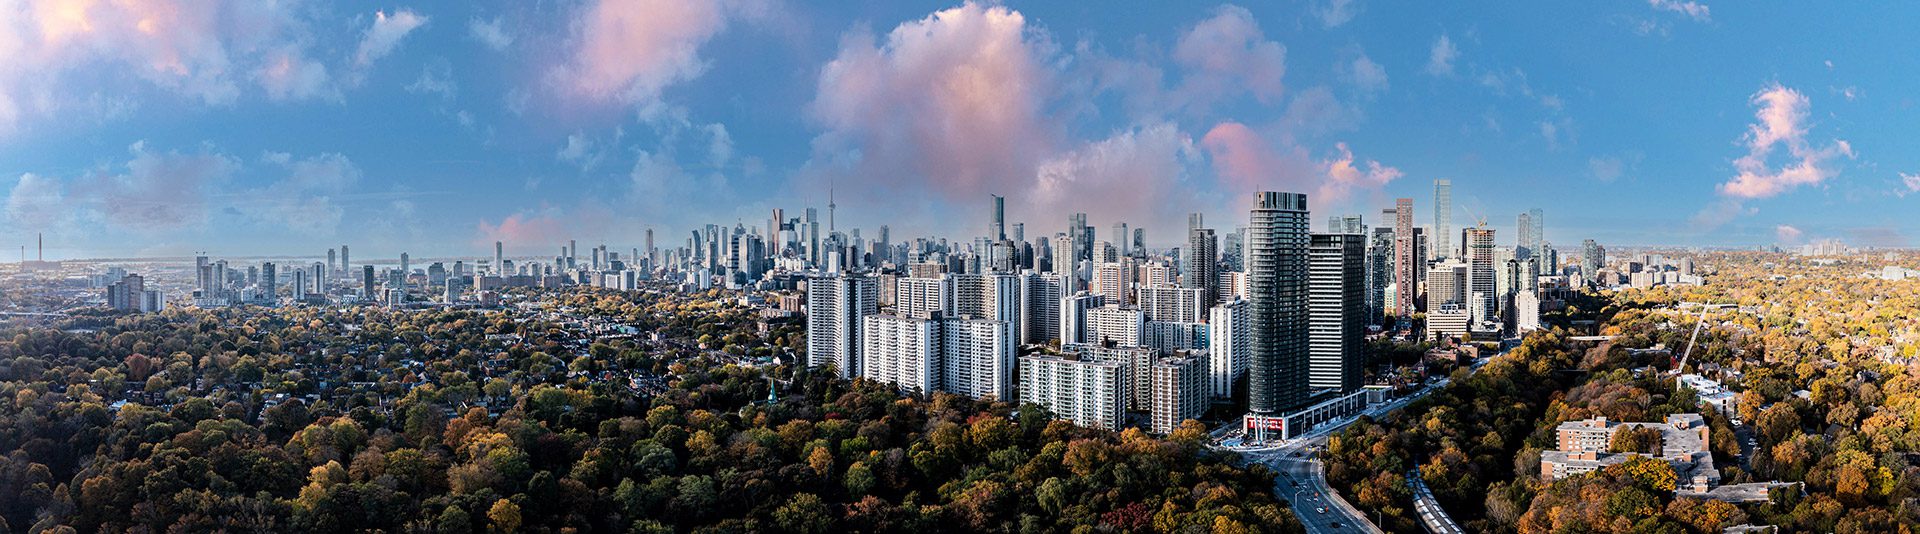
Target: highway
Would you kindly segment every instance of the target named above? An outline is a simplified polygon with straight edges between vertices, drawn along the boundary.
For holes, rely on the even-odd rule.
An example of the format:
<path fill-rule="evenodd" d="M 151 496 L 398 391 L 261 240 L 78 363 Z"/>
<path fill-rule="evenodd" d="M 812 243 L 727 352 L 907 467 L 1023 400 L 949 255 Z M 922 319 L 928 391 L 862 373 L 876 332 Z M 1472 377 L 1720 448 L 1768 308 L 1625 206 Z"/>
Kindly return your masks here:
<path fill-rule="evenodd" d="M 1275 486 L 1275 496 L 1290 502 L 1292 508 L 1309 533 L 1331 533 L 1356 532 L 1383 533 L 1381 529 L 1326 484 L 1323 465 L 1315 454 L 1325 446 L 1327 436 L 1338 432 L 1359 419 L 1355 416 L 1328 422 L 1299 437 L 1266 447 L 1221 447 L 1240 453 L 1245 462 L 1265 464 L 1277 471 Z M 1451 379 L 1441 377 L 1412 394 L 1367 409 L 1362 414 L 1376 419 L 1401 408 L 1449 384 Z M 1494 356 L 1478 358 L 1472 363 L 1470 373 L 1476 372 Z"/>

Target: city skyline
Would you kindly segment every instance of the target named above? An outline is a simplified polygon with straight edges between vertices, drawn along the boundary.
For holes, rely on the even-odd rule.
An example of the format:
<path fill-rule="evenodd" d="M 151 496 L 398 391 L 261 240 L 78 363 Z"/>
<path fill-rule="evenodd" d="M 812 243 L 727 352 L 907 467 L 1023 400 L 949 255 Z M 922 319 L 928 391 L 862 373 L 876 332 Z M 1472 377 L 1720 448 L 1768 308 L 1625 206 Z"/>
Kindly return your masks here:
<path fill-rule="evenodd" d="M 1 30 L 0 108 L 0 184 L 6 198 L 0 244 L 17 248 L 46 233 L 49 258 L 301 254 L 351 242 L 370 257 L 469 255 L 496 240 L 534 256 L 567 239 L 636 246 L 649 228 L 675 241 L 705 223 L 766 222 L 769 211 L 825 207 L 831 189 L 839 226 L 969 239 L 987 216 L 989 194 L 1006 197 L 1006 221 L 1049 236 L 1062 214 L 1084 212 L 1100 231 L 1124 221 L 1159 248 L 1184 242 L 1179 218 L 1196 211 L 1229 222 L 1254 190 L 1299 191 L 1313 199 L 1314 217 L 1376 213 L 1398 196 L 1418 199 L 1416 221 L 1432 221 L 1432 181 L 1452 181 L 1457 229 L 1482 219 L 1509 237 L 1517 214 L 1537 205 L 1555 213 L 1543 239 L 1564 248 L 1587 237 L 1615 245 L 1791 246 L 1833 237 L 1857 246 L 1908 246 L 1909 223 L 1893 218 L 1919 183 L 1920 157 L 1900 153 L 1898 128 L 1919 113 L 1897 95 L 1915 88 L 1911 58 L 1880 52 L 1900 14 L 1848 12 L 1852 6 L 1791 15 L 1749 6 L 1674 2 L 1445 8 L 1334 1 L 1282 7 L 1231 4 L 1104 10 L 1075 6 L 931 3 L 817 7 L 775 2 L 661 2 L 512 6 L 388 6 L 376 13 L 308 5 L 148 4 L 138 7 L 36 2 Z M 1563 51 L 1602 41 L 1621 49 L 1610 57 L 1574 62 Z M 1850 40 L 1826 39 L 1821 25 L 1848 20 Z M 978 85 L 948 85 L 966 71 Z"/>

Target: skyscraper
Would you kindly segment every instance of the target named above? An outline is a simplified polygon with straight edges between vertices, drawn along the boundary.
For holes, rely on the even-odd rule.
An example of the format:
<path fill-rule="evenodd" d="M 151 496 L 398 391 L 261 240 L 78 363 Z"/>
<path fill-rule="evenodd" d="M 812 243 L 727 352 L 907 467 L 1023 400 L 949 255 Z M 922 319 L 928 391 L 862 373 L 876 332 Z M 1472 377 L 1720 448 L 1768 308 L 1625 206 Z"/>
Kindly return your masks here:
<path fill-rule="evenodd" d="M 327 272 L 334 272 L 336 267 L 337 259 L 337 251 L 330 248 L 327 252 L 327 257 L 326 268 Z"/>
<path fill-rule="evenodd" d="M 1456 253 L 1451 242 L 1451 236 L 1453 213 L 1451 181 L 1447 179 L 1434 180 L 1435 209 L 1434 214 L 1434 230 L 1437 240 L 1431 253 L 1434 259 L 1453 257 Z"/>
<path fill-rule="evenodd" d="M 1540 255 L 1545 247 L 1544 230 L 1544 212 L 1539 208 L 1533 208 L 1528 212 L 1531 225 L 1530 234 L 1531 240 L 1528 244 L 1532 257 Z"/>
<path fill-rule="evenodd" d="M 1313 389 L 1355 390 L 1360 387 L 1364 357 L 1363 346 L 1366 315 L 1364 258 L 1366 236 L 1360 233 L 1312 234 L 1308 257 L 1309 368 L 1308 386 Z"/>
<path fill-rule="evenodd" d="M 350 277 L 351 264 L 348 246 L 343 244 L 340 248 L 340 271 L 346 276 Z"/>
<path fill-rule="evenodd" d="M 1598 272 L 1606 263 L 1606 256 L 1605 249 L 1592 239 L 1587 239 L 1582 242 L 1581 274 L 1591 282 Z"/>
<path fill-rule="evenodd" d="M 261 282 L 262 300 L 271 302 L 277 299 L 277 268 L 275 264 L 271 262 L 266 262 L 261 265 L 262 273 Z"/>
<path fill-rule="evenodd" d="M 1532 220 L 1532 213 L 1524 212 L 1517 216 L 1516 233 L 1516 244 L 1513 256 L 1517 259 L 1531 258 L 1534 251 L 1533 245 L 1534 241 L 1532 234 L 1534 227 Z"/>
<path fill-rule="evenodd" d="M 493 267 L 495 273 L 504 276 L 510 274 L 503 271 L 504 267 L 504 254 L 503 243 L 500 241 L 496 241 Z"/>
<path fill-rule="evenodd" d="M 992 200 L 992 218 L 989 226 L 987 235 L 994 241 L 1006 240 L 1005 227 L 1005 206 L 1004 197 L 997 195 L 990 195 Z"/>
<path fill-rule="evenodd" d="M 1418 240 L 1414 233 L 1413 222 L 1413 207 L 1411 198 L 1401 198 L 1396 200 L 1396 206 L 1394 210 L 1395 227 L 1394 234 L 1394 253 L 1395 315 L 1403 319 L 1411 316 L 1415 307 L 1415 299 L 1418 293 L 1418 283 L 1416 279 L 1420 272 L 1419 266 L 1424 264 L 1424 258 L 1417 257 Z"/>
<path fill-rule="evenodd" d="M 1277 416 L 1307 400 L 1307 262 L 1310 226 L 1306 194 L 1263 191 L 1255 194 L 1255 204 L 1250 213 L 1245 257 L 1251 334 L 1249 370 L 1250 409 L 1256 416 Z"/>
<path fill-rule="evenodd" d="M 1217 237 L 1212 229 L 1200 227 L 1200 214 L 1196 213 L 1190 217 L 1190 225 L 1188 247 L 1186 254 L 1187 265 L 1182 280 L 1182 287 L 1202 289 L 1203 310 L 1213 305 L 1218 299 L 1218 249 Z"/>
<path fill-rule="evenodd" d="M 362 273 L 362 299 L 373 299 L 378 298 L 375 292 L 375 270 L 373 265 L 364 265 Z"/>
<path fill-rule="evenodd" d="M 1496 293 L 1496 279 L 1494 230 L 1489 228 L 1468 228 L 1463 231 L 1463 238 L 1469 266 L 1468 308 L 1477 309 L 1480 313 L 1471 318 L 1475 321 L 1490 321 L 1497 309 L 1495 305 Z"/>
<path fill-rule="evenodd" d="M 1119 256 L 1127 256 L 1131 254 L 1128 226 L 1125 222 L 1116 222 L 1113 227 L 1113 234 L 1109 239 L 1118 250 Z"/>

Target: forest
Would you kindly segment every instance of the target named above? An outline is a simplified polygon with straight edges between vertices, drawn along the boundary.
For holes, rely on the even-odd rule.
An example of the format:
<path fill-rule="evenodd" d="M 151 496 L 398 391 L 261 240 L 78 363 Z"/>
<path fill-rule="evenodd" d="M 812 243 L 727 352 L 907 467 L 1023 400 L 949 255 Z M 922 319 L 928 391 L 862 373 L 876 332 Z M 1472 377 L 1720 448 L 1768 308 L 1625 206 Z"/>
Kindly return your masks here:
<path fill-rule="evenodd" d="M 1329 481 L 1363 509 L 1382 513 L 1389 531 L 1418 531 L 1405 474 L 1416 467 L 1448 513 L 1474 532 L 1718 532 L 1736 524 L 1777 525 L 1785 532 L 1912 532 L 1920 521 L 1920 472 L 1912 455 L 1920 449 L 1920 364 L 1914 357 L 1920 318 L 1920 281 L 1866 279 L 1860 273 L 1880 268 L 1886 260 L 1818 261 L 1762 252 L 1716 252 L 1697 255 L 1694 261 L 1712 268 L 1706 284 L 1590 293 L 1591 304 L 1554 317 L 1561 325 L 1590 318 L 1609 343 L 1573 342 L 1571 332 L 1558 327 L 1528 335 L 1519 347 L 1472 373 L 1461 369 L 1448 388 L 1381 420 L 1358 423 L 1329 441 Z M 1773 492 L 1767 503 L 1737 504 L 1675 496 L 1671 472 L 1628 463 L 1587 475 L 1542 482 L 1539 451 L 1555 447 L 1553 430 L 1560 422 L 1602 416 L 1617 421 L 1655 421 L 1676 411 L 1707 414 L 1712 439 L 1708 445 L 1726 483 L 1781 481 L 1801 483 L 1793 489 Z M 1702 312 L 1686 302 L 1730 306 L 1709 314 L 1685 370 L 1719 380 L 1738 396 L 1732 413 L 1722 415 L 1698 406 L 1698 395 L 1664 372 L 1679 364 Z M 1646 447 L 1645 436 L 1616 436 L 1615 447 Z M 1756 440 L 1752 451 L 1744 455 L 1737 437 L 1744 433 Z"/>
<path fill-rule="evenodd" d="M 392 311 L 374 309 L 172 310 L 161 314 L 81 316 L 55 327 L 0 333 L 0 486 L 0 525 L 0 532 L 191 531 L 619 532 L 1144 531 L 1288 532 L 1300 527 L 1271 493 L 1272 473 L 1204 451 L 1205 431 L 1194 422 L 1165 438 L 1090 430 L 1054 420 L 1040 408 L 942 395 L 903 398 L 888 387 L 780 365 L 742 365 L 684 345 L 723 347 L 719 354 L 766 352 L 789 343 L 790 328 L 758 328 L 750 315 L 719 301 L 567 294 L 522 310 Z M 608 317 L 669 335 L 667 343 L 586 335 L 579 317 Z"/>

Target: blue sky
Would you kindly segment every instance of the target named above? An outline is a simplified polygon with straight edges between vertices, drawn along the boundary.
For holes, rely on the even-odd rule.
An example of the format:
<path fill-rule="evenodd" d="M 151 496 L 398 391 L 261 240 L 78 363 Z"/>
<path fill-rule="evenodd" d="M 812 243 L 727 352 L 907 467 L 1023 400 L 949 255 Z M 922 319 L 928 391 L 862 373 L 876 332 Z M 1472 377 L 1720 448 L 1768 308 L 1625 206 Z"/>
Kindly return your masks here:
<path fill-rule="evenodd" d="M 181 254 L 309 254 L 350 243 L 361 256 L 481 254 L 497 238 L 513 253 L 546 254 L 567 238 L 628 248 L 650 227 L 670 246 L 700 223 L 764 225 L 771 208 L 823 207 L 832 186 L 841 226 L 963 238 L 984 232 L 989 193 L 1007 195 L 1010 221 L 1027 222 L 1029 237 L 1061 231 L 1068 212 L 1085 211 L 1099 229 L 1123 220 L 1169 246 L 1193 210 L 1221 228 L 1244 218 L 1248 193 L 1261 188 L 1308 192 L 1315 216 L 1362 212 L 1371 225 L 1396 196 L 1415 197 L 1420 222 L 1430 221 L 1432 179 L 1453 179 L 1457 226 L 1482 218 L 1509 238 L 1516 213 L 1544 208 L 1548 240 L 1569 249 L 1585 237 L 1613 245 L 1787 245 L 1835 237 L 1856 245 L 1911 246 L 1910 193 L 1920 192 L 1920 156 L 1912 149 L 1920 68 L 1902 22 L 1916 19 L 1912 5 L 1808 5 L 1672 1 L 1390 4 L 1365 0 L 1243 4 L 1145 3 L 805 3 L 774 0 L 673 0 L 390 4 L 160 0 L 133 5 L 85 0 L 0 0 L 0 243 L 13 249 L 45 231 L 51 258 Z"/>

